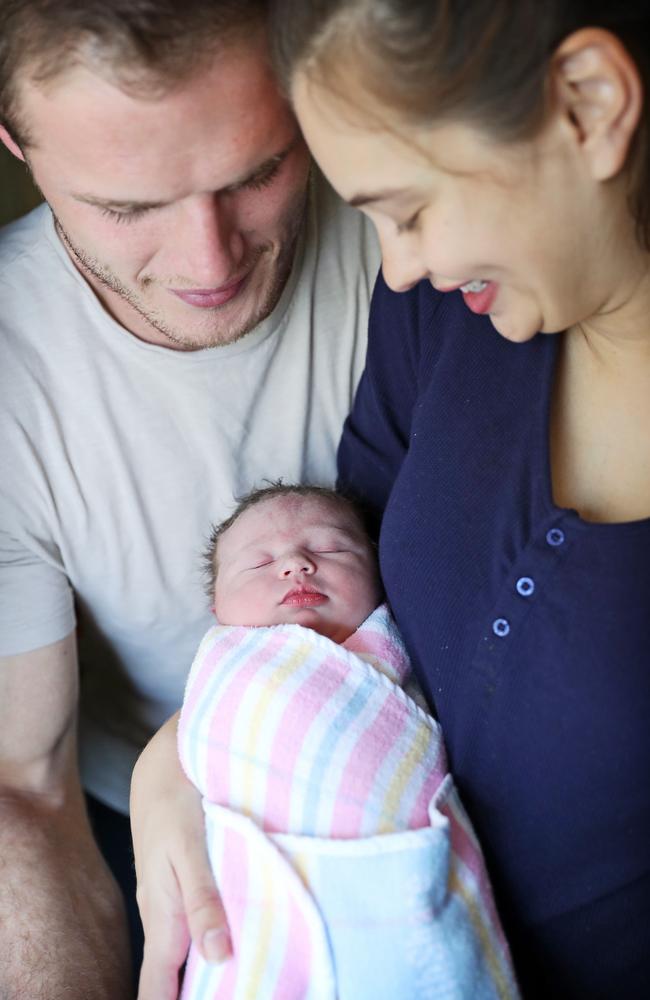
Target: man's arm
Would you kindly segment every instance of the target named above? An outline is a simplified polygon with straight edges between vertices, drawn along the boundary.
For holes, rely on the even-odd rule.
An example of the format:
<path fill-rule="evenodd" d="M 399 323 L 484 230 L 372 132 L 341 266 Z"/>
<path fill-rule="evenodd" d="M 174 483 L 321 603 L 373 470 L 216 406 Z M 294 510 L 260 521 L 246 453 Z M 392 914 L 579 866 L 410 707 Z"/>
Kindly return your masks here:
<path fill-rule="evenodd" d="M 73 633 L 64 640 L 29 653 L 0 658 L 0 995 L 3 1000 L 125 1000 L 132 996 L 126 923 L 121 896 L 93 840 L 86 813 L 76 762 L 76 726 L 78 679 L 75 642 Z"/>

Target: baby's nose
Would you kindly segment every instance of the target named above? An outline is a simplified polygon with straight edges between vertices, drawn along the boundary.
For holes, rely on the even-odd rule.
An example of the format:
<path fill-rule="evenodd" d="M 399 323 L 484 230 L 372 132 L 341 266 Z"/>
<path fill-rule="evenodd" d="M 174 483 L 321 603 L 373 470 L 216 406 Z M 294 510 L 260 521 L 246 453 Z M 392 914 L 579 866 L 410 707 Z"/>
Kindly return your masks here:
<path fill-rule="evenodd" d="M 316 566 L 312 557 L 306 553 L 297 551 L 288 555 L 283 561 L 281 567 L 281 575 L 286 578 L 294 574 L 303 574 L 310 575 L 315 572 Z"/>

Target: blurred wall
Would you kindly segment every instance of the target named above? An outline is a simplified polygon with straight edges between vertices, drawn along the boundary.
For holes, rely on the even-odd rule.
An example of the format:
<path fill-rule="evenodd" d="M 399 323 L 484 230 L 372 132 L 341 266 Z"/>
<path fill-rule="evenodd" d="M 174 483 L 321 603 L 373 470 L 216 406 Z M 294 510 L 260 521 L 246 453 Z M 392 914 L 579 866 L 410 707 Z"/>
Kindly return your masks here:
<path fill-rule="evenodd" d="M 0 226 L 23 214 L 40 202 L 41 196 L 32 183 L 26 167 L 12 156 L 0 142 Z"/>

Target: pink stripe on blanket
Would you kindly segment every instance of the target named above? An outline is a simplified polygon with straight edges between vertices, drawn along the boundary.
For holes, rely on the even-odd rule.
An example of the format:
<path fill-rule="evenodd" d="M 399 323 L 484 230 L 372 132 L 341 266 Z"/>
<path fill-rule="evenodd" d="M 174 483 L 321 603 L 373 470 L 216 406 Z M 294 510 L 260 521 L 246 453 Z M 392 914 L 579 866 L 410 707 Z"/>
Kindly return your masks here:
<path fill-rule="evenodd" d="M 305 889 L 279 850 L 270 845 L 256 854 L 254 846 L 259 833 L 231 828 L 225 828 L 220 884 L 233 943 L 234 959 L 227 963 L 217 991 L 209 1000 L 231 1000 L 236 995 L 263 999 L 260 990 L 264 986 L 264 1000 L 305 1000 L 314 973 L 312 929 L 303 910 Z"/>
<path fill-rule="evenodd" d="M 312 944 L 310 932 L 295 898 L 292 894 L 288 902 L 288 924 L 283 964 L 280 970 L 272 1000 L 300 1000 L 308 994 L 312 973 Z"/>
<path fill-rule="evenodd" d="M 485 907 L 494 932 L 506 953 L 508 948 L 505 937 L 496 910 L 494 899 L 483 856 L 473 833 L 467 826 L 468 821 L 463 809 L 453 801 L 448 800 L 440 806 L 440 811 L 450 819 L 451 851 L 469 871 L 475 880 L 478 887 L 479 894 Z"/>
<path fill-rule="evenodd" d="M 229 750 L 232 736 L 232 731 L 236 724 L 237 710 L 241 702 L 243 692 L 247 689 L 249 681 L 253 679 L 261 667 L 268 663 L 286 642 L 285 637 L 280 632 L 271 633 L 266 643 L 248 654 L 245 661 L 237 667 L 232 678 L 227 679 L 219 694 L 219 699 L 212 717 L 208 733 L 208 755 L 206 765 L 205 785 L 202 789 L 204 795 L 212 801 L 226 803 L 230 802 L 230 768 L 223 766 L 223 752 Z M 192 725 L 191 717 L 188 717 L 188 726 Z M 216 752 L 219 747 L 221 752 Z"/>
<path fill-rule="evenodd" d="M 389 697 L 381 706 L 371 725 L 366 728 L 352 747 L 344 766 L 335 798 L 335 804 L 332 815 L 332 827 L 328 836 L 352 838 L 360 836 L 365 812 L 371 803 L 370 795 L 378 772 L 404 728 L 406 719 L 403 711 L 399 711 L 394 699 Z M 382 817 L 377 814 L 371 832 L 377 832 Z M 392 819 L 395 823 L 394 829 L 400 828 L 400 817 L 396 815 Z"/>
<path fill-rule="evenodd" d="M 429 821 L 428 816 L 429 807 L 431 800 L 447 774 L 448 768 L 444 746 L 441 733 L 437 741 L 435 765 L 428 772 L 408 818 L 408 829 L 418 829 L 422 824 L 423 815 L 427 817 L 423 825 L 428 825 Z"/>
<path fill-rule="evenodd" d="M 198 700 L 202 697 L 204 688 L 216 670 L 219 670 L 224 656 L 241 643 L 241 637 L 235 629 L 231 631 L 220 633 L 217 638 L 213 639 L 212 644 L 203 658 L 197 671 L 193 678 L 190 689 L 186 693 L 184 704 L 184 712 L 191 714 L 195 707 Z"/>
<path fill-rule="evenodd" d="M 269 768 L 263 821 L 265 830 L 269 832 L 288 832 L 290 828 L 291 804 L 302 784 L 295 777 L 296 764 L 304 750 L 304 741 L 310 729 L 343 684 L 350 668 L 338 658 L 328 655 L 315 671 L 309 673 L 305 681 L 296 689 L 280 717 L 268 759 Z"/>
<path fill-rule="evenodd" d="M 238 950 L 241 930 L 244 925 L 249 891 L 248 848 L 245 839 L 239 831 L 226 828 L 223 832 L 223 859 L 219 886 L 227 916 L 234 954 Z M 209 1000 L 232 1000 L 239 973 L 237 961 L 227 961 L 216 995 Z"/>
<path fill-rule="evenodd" d="M 384 662 L 389 668 L 394 679 L 399 683 L 403 682 L 410 669 L 410 664 L 401 640 L 396 631 L 392 627 L 387 635 L 385 629 L 379 630 L 370 625 L 364 624 L 347 639 L 342 645 L 351 652 L 364 656 L 369 654 Z"/>

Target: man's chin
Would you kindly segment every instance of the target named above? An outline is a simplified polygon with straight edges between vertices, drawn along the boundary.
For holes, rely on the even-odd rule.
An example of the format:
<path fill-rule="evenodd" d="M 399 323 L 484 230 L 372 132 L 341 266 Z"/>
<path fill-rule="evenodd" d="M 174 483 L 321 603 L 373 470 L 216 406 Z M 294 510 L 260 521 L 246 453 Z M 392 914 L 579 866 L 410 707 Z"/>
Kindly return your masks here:
<path fill-rule="evenodd" d="M 291 268 L 286 266 L 281 271 L 275 268 L 272 273 L 251 274 L 238 295 L 223 305 L 208 308 L 183 302 L 165 289 L 162 293 L 165 298 L 164 309 L 153 310 L 137 309 L 143 317 L 177 349 L 194 350 L 230 345 L 244 338 L 269 317 L 277 305 L 288 279 Z M 172 318 L 169 300 L 174 297 Z"/>
<path fill-rule="evenodd" d="M 239 293 L 223 305 L 208 308 L 183 302 L 154 277 L 141 277 L 137 286 L 127 284 L 108 266 L 76 246 L 56 218 L 57 230 L 74 263 L 91 286 L 111 316 L 130 333 L 146 342 L 179 350 L 191 351 L 231 344 L 243 338 L 268 317 L 277 305 L 290 273 L 294 256 L 297 232 L 284 243 L 257 248 L 248 260 L 248 276 Z"/>
<path fill-rule="evenodd" d="M 267 282 L 257 294 L 253 284 L 243 289 L 241 295 L 221 306 L 209 308 L 184 303 L 165 289 L 157 290 L 156 298 L 162 298 L 162 304 L 144 301 L 141 295 L 122 296 L 122 313 L 125 305 L 132 316 L 119 319 L 124 326 L 141 339 L 161 345 L 188 351 L 225 346 L 236 342 L 250 333 L 271 314 L 279 299 L 286 282 L 286 277 L 282 283 L 275 281 Z"/>
<path fill-rule="evenodd" d="M 141 317 L 147 320 L 149 331 L 142 334 L 142 339 L 152 340 L 180 350 L 189 351 L 220 347 L 235 343 L 249 334 L 263 319 L 254 317 L 234 319 L 229 322 L 221 320 L 217 323 L 206 321 L 196 324 L 169 323 L 161 320 L 158 315 L 149 315 Z"/>

